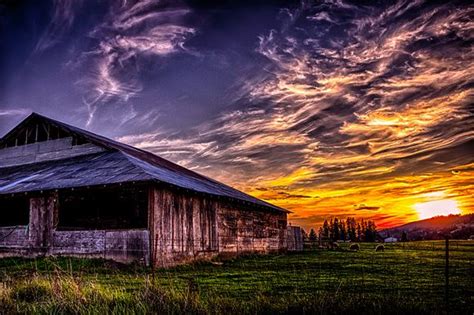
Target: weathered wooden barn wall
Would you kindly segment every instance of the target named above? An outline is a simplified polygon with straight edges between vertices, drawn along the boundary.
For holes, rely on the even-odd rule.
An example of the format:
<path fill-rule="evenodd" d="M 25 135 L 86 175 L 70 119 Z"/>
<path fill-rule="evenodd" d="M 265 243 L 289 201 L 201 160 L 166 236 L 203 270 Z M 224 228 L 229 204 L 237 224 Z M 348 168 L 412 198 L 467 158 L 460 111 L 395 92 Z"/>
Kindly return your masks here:
<path fill-rule="evenodd" d="M 28 234 L 28 226 L 10 226 L 8 227 L 0 227 L 0 257 L 13 256 L 17 256 L 23 254 L 27 254 L 27 248 L 29 247 Z"/>
<path fill-rule="evenodd" d="M 151 189 L 150 206 L 150 232 L 152 236 L 152 255 L 155 265 L 162 266 L 168 266 L 193 260 L 197 257 L 211 257 L 218 253 L 217 225 L 215 206 L 212 201 L 193 195 L 188 195 L 160 188 Z"/>
<path fill-rule="evenodd" d="M 149 264 L 149 234 L 147 230 L 141 229 L 129 229 L 125 230 L 109 230 L 53 231 L 52 245 L 47 253 L 53 255 L 60 255 L 81 257 L 110 259 L 121 262 L 141 262 L 145 264 Z"/>
<path fill-rule="evenodd" d="M 51 246 L 54 221 L 57 211 L 57 193 L 52 193 L 50 194 L 45 194 L 41 196 L 30 198 L 30 214 L 28 234 L 28 237 L 31 253 L 46 253 Z"/>
<path fill-rule="evenodd" d="M 0 149 L 0 167 L 5 167 L 47 161 L 56 160 L 94 153 L 105 151 L 104 149 L 92 144 L 73 145 L 73 137 L 68 137 L 59 139 L 40 142 L 14 147 L 11 147 Z"/>
<path fill-rule="evenodd" d="M 152 261 L 158 266 L 170 266 L 199 259 L 207 259 L 220 254 L 229 254 L 233 255 L 250 252 L 259 252 L 264 253 L 285 250 L 287 246 L 286 212 L 258 210 L 247 206 L 213 198 L 207 198 L 202 195 L 158 187 L 151 187 L 149 197 L 149 229 L 97 230 L 57 230 L 58 214 L 61 210 L 58 200 L 58 193 L 44 193 L 30 197 L 29 226 L 6 227 L 0 228 L 0 252 L 21 254 L 29 256 L 48 255 L 61 255 L 112 259 L 123 262 L 141 261 L 147 264 Z"/>
<path fill-rule="evenodd" d="M 268 253 L 268 252 L 284 250 L 286 247 L 286 213 L 264 211 L 247 208 L 243 206 L 233 206 L 230 204 L 221 204 L 217 207 L 218 215 L 219 239 L 219 248 L 221 253 L 234 253 L 257 252 Z"/>
<path fill-rule="evenodd" d="M 204 197 L 200 195 L 160 188 L 151 189 L 150 198 L 150 232 L 152 236 L 152 258 L 155 265 L 160 266 L 170 266 L 202 258 L 210 258 L 219 254 L 235 254 L 249 252 L 266 252 L 284 250 L 286 246 L 286 213 L 272 212 L 250 209 L 239 205 L 234 207 L 229 203 L 219 200 Z"/>
<path fill-rule="evenodd" d="M 0 244 L 2 256 L 21 253 L 30 256 L 45 254 L 48 250 L 51 244 L 54 215 L 56 211 L 56 194 L 47 194 L 49 195 L 36 196 L 30 198 L 29 224 L 25 226 L 7 227 L 0 228 Z"/>
<path fill-rule="evenodd" d="M 78 230 L 66 231 L 56 230 L 57 218 L 59 209 L 57 193 L 46 193 L 30 198 L 30 220 L 28 226 L 0 227 L 0 257 L 4 256 L 21 255 L 28 256 L 59 255 L 111 259 L 122 262 L 140 261 L 147 264 L 150 260 L 149 232 L 145 229 L 107 230 Z"/>

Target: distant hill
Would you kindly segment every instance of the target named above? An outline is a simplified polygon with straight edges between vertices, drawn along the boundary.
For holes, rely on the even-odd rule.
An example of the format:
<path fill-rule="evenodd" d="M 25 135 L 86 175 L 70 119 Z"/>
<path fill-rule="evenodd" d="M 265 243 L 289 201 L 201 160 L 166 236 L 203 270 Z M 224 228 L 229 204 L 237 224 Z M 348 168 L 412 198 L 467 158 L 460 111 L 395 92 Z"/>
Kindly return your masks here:
<path fill-rule="evenodd" d="M 413 222 L 396 227 L 387 229 L 380 231 L 380 236 L 385 237 L 392 236 L 400 239 L 403 232 L 407 232 L 408 240 L 422 240 L 443 239 L 445 235 L 449 234 L 451 238 L 460 239 L 467 239 L 474 234 L 474 214 L 470 214 L 466 215 L 459 215 L 439 216 L 428 219 Z"/>

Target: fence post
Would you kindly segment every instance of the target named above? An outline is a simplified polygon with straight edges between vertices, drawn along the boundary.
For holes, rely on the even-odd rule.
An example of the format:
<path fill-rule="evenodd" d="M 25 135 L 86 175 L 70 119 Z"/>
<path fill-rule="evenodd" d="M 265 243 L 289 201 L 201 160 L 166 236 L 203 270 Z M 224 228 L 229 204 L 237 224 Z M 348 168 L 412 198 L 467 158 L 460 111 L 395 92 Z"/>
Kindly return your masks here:
<path fill-rule="evenodd" d="M 107 258 L 107 231 L 105 231 L 104 234 L 104 260 L 108 259 Z"/>
<path fill-rule="evenodd" d="M 153 234 L 152 232 L 152 243 L 151 247 L 152 249 L 152 253 L 150 253 L 151 258 L 152 282 L 153 286 L 156 286 L 155 272 L 157 257 L 158 243 L 157 245 L 158 238 L 158 234 Z"/>
<path fill-rule="evenodd" d="M 449 311 L 449 238 L 446 234 L 445 239 L 445 294 L 446 312 L 448 315 Z"/>

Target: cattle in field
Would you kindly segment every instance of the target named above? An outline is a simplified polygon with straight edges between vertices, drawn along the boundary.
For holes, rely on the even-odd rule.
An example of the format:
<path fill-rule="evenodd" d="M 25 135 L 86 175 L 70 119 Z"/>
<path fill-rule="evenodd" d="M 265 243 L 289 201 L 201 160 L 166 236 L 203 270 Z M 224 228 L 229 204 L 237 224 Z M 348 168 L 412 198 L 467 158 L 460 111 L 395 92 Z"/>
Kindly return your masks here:
<path fill-rule="evenodd" d="M 375 251 L 378 252 L 383 252 L 385 248 L 384 245 L 380 244 L 376 246 Z"/>
<path fill-rule="evenodd" d="M 359 251 L 360 249 L 360 245 L 356 243 L 355 244 L 351 244 L 349 248 L 349 250 L 354 251 Z"/>

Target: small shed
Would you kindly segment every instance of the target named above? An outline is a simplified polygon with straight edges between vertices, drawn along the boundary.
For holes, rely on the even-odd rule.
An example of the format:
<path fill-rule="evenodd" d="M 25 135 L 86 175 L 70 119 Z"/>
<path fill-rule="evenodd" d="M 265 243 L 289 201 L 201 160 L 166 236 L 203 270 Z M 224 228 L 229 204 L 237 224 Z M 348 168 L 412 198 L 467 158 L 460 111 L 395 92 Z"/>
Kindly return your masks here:
<path fill-rule="evenodd" d="M 288 251 L 303 251 L 303 235 L 301 227 L 297 226 L 293 226 L 289 225 L 287 229 L 287 247 Z"/>
<path fill-rule="evenodd" d="M 253 197 L 231 187 L 178 165 L 151 153 L 40 115 L 33 113 L 0 140 L 0 256 L 13 255 L 31 256 L 48 255 L 63 255 L 112 259 L 125 262 L 138 261 L 159 266 L 168 266 L 223 254 L 236 254 L 248 252 L 268 253 L 287 250 L 287 215 L 289 211 Z"/>

